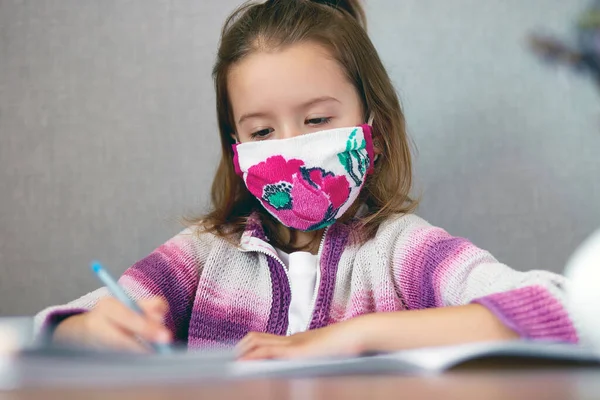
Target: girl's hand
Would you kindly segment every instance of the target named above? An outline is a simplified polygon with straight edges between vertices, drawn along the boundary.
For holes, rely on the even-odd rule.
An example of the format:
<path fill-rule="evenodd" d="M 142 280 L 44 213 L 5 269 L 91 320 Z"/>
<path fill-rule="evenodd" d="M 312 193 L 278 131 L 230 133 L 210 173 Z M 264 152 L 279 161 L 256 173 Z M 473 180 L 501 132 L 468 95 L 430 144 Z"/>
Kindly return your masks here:
<path fill-rule="evenodd" d="M 514 340 L 520 336 L 506 325 L 484 306 L 477 304 L 410 311 L 382 312 L 359 316 L 349 320 L 322 328 L 297 334 L 287 337 L 251 332 L 238 345 L 240 358 L 245 360 L 258 359 L 315 357 L 326 356 L 350 356 L 368 352 L 389 352 L 421 347 L 454 345 L 474 342 Z"/>
<path fill-rule="evenodd" d="M 358 355 L 366 350 L 364 336 L 366 332 L 360 318 L 356 318 L 322 328 L 299 333 L 289 336 L 281 336 L 264 333 L 252 332 L 246 335 L 237 345 L 238 354 L 241 360 L 272 359 L 284 359 L 331 356 L 349 356 Z"/>
<path fill-rule="evenodd" d="M 113 297 L 107 297 L 100 300 L 94 308 L 88 312 L 70 317 L 61 322 L 54 331 L 53 341 L 61 342 L 74 343 L 95 348 L 107 348 L 130 351 L 143 352 L 148 350 L 137 338 L 143 339 L 149 342 L 168 343 L 172 341 L 170 331 L 163 326 L 163 320 L 168 310 L 168 305 L 164 299 L 158 297 L 142 300 L 138 302 L 145 314 L 141 315 L 131 310 Z"/>

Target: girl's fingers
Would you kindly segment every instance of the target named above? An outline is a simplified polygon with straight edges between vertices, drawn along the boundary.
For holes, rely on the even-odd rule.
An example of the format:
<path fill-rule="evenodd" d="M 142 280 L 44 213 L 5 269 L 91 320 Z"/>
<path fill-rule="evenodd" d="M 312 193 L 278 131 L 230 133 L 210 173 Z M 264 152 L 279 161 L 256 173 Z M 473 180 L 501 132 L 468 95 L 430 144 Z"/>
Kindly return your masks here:
<path fill-rule="evenodd" d="M 149 313 L 156 313 L 165 315 L 168 312 L 169 308 L 168 302 L 164 298 L 160 297 L 155 297 L 153 298 L 140 300 L 138 303 L 140 307 L 144 312 Z"/>
<path fill-rule="evenodd" d="M 156 298 L 148 299 L 140 301 L 139 304 L 142 309 L 147 317 L 158 323 L 162 325 L 164 323 L 165 317 L 169 309 L 168 304 L 163 298 L 157 297 Z"/>
<path fill-rule="evenodd" d="M 278 346 L 265 346 L 256 348 L 250 351 L 240 358 L 245 361 L 256 360 L 271 359 L 282 358 L 286 358 L 287 353 L 289 348 L 286 346 Z"/>
<path fill-rule="evenodd" d="M 237 353 L 241 356 L 256 349 L 257 348 L 263 346 L 278 345 L 282 345 L 289 341 L 289 337 L 279 336 L 270 334 L 251 332 L 245 336 L 236 346 Z"/>
<path fill-rule="evenodd" d="M 103 316 L 99 314 L 85 321 L 87 334 L 84 341 L 88 345 L 97 348 L 112 348 L 118 350 L 124 350 L 138 352 L 148 351 L 131 332 L 121 329 Z"/>
<path fill-rule="evenodd" d="M 129 332 L 122 330 L 115 326 L 109 326 L 104 329 L 102 336 L 102 346 L 121 351 L 129 351 L 139 353 L 146 353 L 150 350 L 144 346 L 138 339 Z"/>
<path fill-rule="evenodd" d="M 97 305 L 98 313 L 111 324 L 134 335 L 138 335 L 145 340 L 152 342 L 158 342 L 165 343 L 170 342 L 171 338 L 170 332 L 163 326 L 152 318 L 147 317 L 139 314 L 130 309 L 114 298 L 110 298 Z"/>

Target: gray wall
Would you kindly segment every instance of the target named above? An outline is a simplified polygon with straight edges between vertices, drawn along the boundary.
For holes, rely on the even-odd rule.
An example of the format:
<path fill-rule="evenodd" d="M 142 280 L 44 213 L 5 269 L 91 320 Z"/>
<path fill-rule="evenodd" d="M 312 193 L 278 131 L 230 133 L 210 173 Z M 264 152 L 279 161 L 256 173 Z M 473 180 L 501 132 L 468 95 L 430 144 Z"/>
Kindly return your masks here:
<path fill-rule="evenodd" d="M 217 138 L 210 73 L 222 20 L 239 1 L 153 0 L 0 0 L 0 315 L 32 313 L 49 304 L 62 303 L 99 286 L 86 268 L 90 259 L 99 258 L 117 274 L 180 230 L 179 216 L 203 211 L 217 156 Z M 570 251 L 600 223 L 600 97 L 589 80 L 539 64 L 523 47 L 525 33 L 536 26 L 568 35 L 571 22 L 587 2 L 580 0 L 452 0 L 371 0 L 366 2 L 371 34 L 404 102 L 410 132 L 417 145 L 417 191 L 424 196 L 420 214 L 455 234 L 466 236 L 517 269 L 543 268 L 560 271 Z"/>

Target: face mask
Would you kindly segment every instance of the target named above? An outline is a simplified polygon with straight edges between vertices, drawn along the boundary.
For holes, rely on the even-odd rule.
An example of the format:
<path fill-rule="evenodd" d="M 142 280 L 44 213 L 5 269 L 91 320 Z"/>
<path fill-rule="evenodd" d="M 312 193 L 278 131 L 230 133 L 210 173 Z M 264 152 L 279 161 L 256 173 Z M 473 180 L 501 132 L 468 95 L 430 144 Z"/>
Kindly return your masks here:
<path fill-rule="evenodd" d="M 346 212 L 356 199 L 366 179 L 367 174 L 372 173 L 374 156 L 371 132 L 371 126 L 365 124 L 358 127 L 339 128 L 301 135 L 287 139 L 259 141 L 233 145 L 234 155 L 234 165 L 236 172 L 244 181 L 248 189 L 262 204 L 266 210 L 287 227 L 305 231 L 317 230 L 332 224 Z"/>

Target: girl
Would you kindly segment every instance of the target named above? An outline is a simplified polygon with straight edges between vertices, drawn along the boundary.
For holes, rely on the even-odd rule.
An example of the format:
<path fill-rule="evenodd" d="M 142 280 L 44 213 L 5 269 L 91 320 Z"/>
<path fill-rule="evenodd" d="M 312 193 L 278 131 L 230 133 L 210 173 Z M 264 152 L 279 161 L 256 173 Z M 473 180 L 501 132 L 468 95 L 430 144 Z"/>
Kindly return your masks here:
<path fill-rule="evenodd" d="M 48 308 L 37 319 L 54 339 L 122 349 L 144 350 L 137 337 L 150 341 L 186 343 L 189 348 L 219 348 L 235 343 L 243 359 L 359 354 L 417 347 L 522 338 L 578 342 L 578 333 L 564 304 L 563 277 L 537 270 L 525 273 L 512 270 L 466 240 L 454 237 L 410 213 L 417 204 L 408 196 L 411 186 L 411 159 L 402 111 L 390 80 L 364 28 L 365 14 L 355 1 L 313 0 L 270 0 L 260 4 L 246 4 L 225 22 L 214 72 L 222 156 L 212 187 L 212 211 L 125 272 L 119 281 L 147 312 L 141 317 L 118 303 L 103 287 L 65 306 Z"/>

